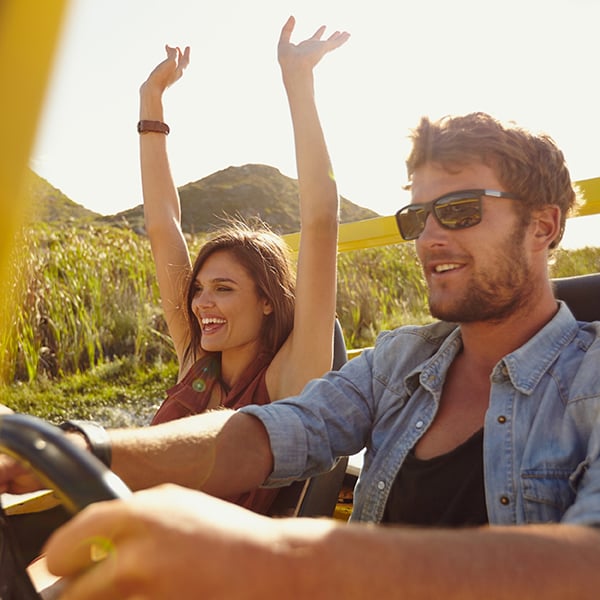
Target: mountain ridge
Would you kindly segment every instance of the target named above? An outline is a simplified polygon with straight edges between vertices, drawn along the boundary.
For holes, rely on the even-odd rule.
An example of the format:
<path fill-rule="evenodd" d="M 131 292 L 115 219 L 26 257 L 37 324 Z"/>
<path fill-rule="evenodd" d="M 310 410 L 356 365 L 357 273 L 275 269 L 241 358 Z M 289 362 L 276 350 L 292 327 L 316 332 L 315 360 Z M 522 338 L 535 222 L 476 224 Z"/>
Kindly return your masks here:
<path fill-rule="evenodd" d="M 292 233 L 300 229 L 298 180 L 283 175 L 276 167 L 260 164 L 247 164 L 240 166 L 230 166 L 196 181 L 190 182 L 178 188 L 182 207 L 182 228 L 185 233 L 191 234 L 211 231 L 218 227 L 227 216 L 250 221 L 259 218 L 280 234 Z M 28 212 L 30 221 L 43 221 L 52 223 L 95 222 L 131 228 L 139 233 L 144 233 L 143 204 L 112 215 L 100 215 L 73 201 L 32 170 L 27 189 L 30 201 Z M 340 197 L 340 222 L 350 222 L 380 216 L 376 212 L 353 203 L 346 198 Z"/>

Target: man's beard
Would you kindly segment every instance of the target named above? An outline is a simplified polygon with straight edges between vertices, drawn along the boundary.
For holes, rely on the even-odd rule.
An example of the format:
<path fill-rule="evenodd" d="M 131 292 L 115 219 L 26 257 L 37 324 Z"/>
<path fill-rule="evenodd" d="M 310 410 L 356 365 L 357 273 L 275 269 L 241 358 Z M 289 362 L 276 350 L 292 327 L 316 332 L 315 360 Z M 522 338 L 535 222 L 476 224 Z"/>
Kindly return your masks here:
<path fill-rule="evenodd" d="M 490 321 L 501 321 L 529 302 L 533 287 L 530 268 L 523 258 L 523 231 L 512 232 L 503 250 L 493 263 L 488 266 L 484 272 L 475 272 L 464 289 L 464 293 L 451 303 L 436 303 L 435 296 L 430 295 L 429 302 L 430 311 L 433 317 L 449 322 L 464 323 Z"/>

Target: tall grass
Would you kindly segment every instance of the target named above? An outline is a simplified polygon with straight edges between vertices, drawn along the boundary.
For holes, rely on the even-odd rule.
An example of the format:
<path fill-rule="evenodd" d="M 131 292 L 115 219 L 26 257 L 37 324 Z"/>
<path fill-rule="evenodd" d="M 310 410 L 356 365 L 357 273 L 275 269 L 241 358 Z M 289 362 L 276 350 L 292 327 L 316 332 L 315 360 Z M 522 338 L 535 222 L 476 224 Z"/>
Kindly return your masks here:
<path fill-rule="evenodd" d="M 429 321 L 426 287 L 423 275 L 417 261 L 413 243 L 385 247 L 357 250 L 340 255 L 338 261 L 338 282 L 337 313 L 345 335 L 347 347 L 356 348 L 372 345 L 376 336 L 381 330 L 394 328 L 405 323 L 423 323 Z"/>
<path fill-rule="evenodd" d="M 13 254 L 14 273 L 10 293 L 2 298 L 0 309 L 6 313 L 10 324 L 0 340 L 0 352 L 3 381 L 22 380 L 31 381 L 42 375 L 53 377 L 85 370 L 115 356 L 131 356 L 140 361 L 172 359 L 172 349 L 159 305 L 153 266 L 147 241 L 130 231 L 113 227 L 91 226 L 61 230 L 38 225 L 23 232 Z"/>
<path fill-rule="evenodd" d="M 14 275 L 9 283 L 10 293 L 0 299 L 0 307 L 10 324 L 0 339 L 0 378 L 5 383 L 59 379 L 64 375 L 81 373 L 117 358 L 126 358 L 128 365 L 149 365 L 174 362 L 175 357 L 160 306 L 155 274 L 148 241 L 130 230 L 107 226 L 72 226 L 62 229 L 37 224 L 23 232 L 13 252 Z M 339 259 L 337 311 L 349 349 L 372 345 L 378 332 L 407 323 L 422 323 L 428 321 L 426 287 L 411 243 L 381 248 L 360 250 L 340 255 Z M 551 271 L 555 277 L 600 271 L 600 247 L 570 252 L 558 251 Z M 190 245 L 195 252 L 201 240 L 192 239 Z"/>

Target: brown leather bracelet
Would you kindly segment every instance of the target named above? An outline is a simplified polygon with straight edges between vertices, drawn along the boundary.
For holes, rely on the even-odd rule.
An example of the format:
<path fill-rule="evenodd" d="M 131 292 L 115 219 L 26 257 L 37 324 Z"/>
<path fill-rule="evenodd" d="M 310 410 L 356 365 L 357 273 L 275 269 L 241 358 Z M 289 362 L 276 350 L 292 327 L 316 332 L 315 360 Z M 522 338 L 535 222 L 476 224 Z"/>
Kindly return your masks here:
<path fill-rule="evenodd" d="M 162 133 L 166 135 L 170 134 L 170 127 L 165 123 L 160 121 L 146 120 L 140 120 L 137 125 L 137 132 L 141 134 L 144 133 L 151 132 Z"/>

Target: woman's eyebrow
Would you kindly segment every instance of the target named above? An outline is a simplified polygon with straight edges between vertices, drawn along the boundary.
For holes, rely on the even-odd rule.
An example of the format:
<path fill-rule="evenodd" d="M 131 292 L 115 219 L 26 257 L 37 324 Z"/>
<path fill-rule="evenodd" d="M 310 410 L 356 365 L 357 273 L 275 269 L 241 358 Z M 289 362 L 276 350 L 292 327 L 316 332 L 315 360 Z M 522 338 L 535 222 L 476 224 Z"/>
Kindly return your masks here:
<path fill-rule="evenodd" d="M 231 278 L 225 277 L 216 277 L 211 279 L 210 280 L 209 278 L 208 283 L 230 283 L 237 284 L 237 281 Z M 201 283 L 200 277 L 196 277 L 196 281 L 197 283 Z"/>

